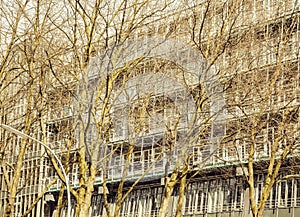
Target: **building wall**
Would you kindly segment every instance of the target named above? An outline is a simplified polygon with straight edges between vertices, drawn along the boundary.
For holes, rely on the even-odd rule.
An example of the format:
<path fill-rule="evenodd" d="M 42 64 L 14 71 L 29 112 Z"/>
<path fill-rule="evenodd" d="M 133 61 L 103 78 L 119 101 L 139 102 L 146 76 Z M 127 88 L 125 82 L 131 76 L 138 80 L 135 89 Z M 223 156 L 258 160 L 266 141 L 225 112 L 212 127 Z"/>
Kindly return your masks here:
<path fill-rule="evenodd" d="M 300 102 L 298 49 L 293 49 L 299 45 L 299 15 L 294 4 L 290 1 L 278 3 L 277 1 L 245 1 L 245 5 L 241 6 L 242 13 L 236 28 L 240 30 L 236 35 L 237 39 L 245 29 L 251 33 L 244 38 L 246 41 L 226 49 L 223 55 L 216 61 L 216 65 L 222 70 L 229 71 L 221 80 L 226 88 L 225 96 L 228 104 L 228 120 L 225 133 L 229 134 L 235 131 L 239 123 L 248 121 L 259 113 L 259 106 L 270 80 L 276 71 L 281 70 L 280 75 L 276 80 L 271 93 L 267 96 L 269 109 L 265 109 L 261 116 L 265 122 L 263 129 L 258 133 L 254 161 L 268 161 L 275 140 L 278 135 L 278 127 L 273 124 L 281 119 L 280 112 L 285 111 L 288 106 L 298 108 Z M 111 151 L 117 146 L 121 147 L 109 161 L 107 167 L 107 181 L 114 183 L 118 183 L 122 177 L 125 166 L 126 145 L 121 145 L 129 134 L 129 128 L 134 129 L 134 125 L 140 125 L 140 131 L 135 133 L 134 141 L 139 147 L 134 149 L 126 177 L 129 182 L 141 176 L 149 167 L 151 163 L 153 168 L 147 172 L 146 178 L 154 183 L 157 177 L 166 175 L 166 167 L 171 171 L 179 152 L 175 149 L 168 154 L 164 153 L 159 158 L 154 160 L 161 152 L 161 142 L 164 132 L 154 122 L 166 118 L 169 108 L 164 104 L 163 112 L 157 114 L 156 120 L 141 115 L 142 111 L 137 117 L 130 117 L 130 108 L 143 107 L 144 100 L 129 100 L 121 96 L 112 113 L 112 119 L 116 130 L 112 133 L 111 144 Z M 246 185 L 242 178 L 235 177 L 206 181 L 193 182 L 187 188 L 184 211 L 184 216 L 250 216 Z M 275 184 L 266 207 L 265 216 L 296 216 L 299 211 L 299 183 L 295 178 Z M 222 145 L 211 158 L 201 165 L 202 169 L 207 170 L 214 168 L 234 167 L 241 163 L 245 163 L 249 156 L 249 144 L 242 133 L 237 133 L 234 139 L 229 140 Z M 131 193 L 125 201 L 121 211 L 123 216 L 156 216 L 163 191 L 162 187 L 152 187 L 148 189 L 137 189 Z M 198 144 L 191 144 L 186 152 L 193 156 L 190 165 L 196 165 L 204 159 L 210 152 L 205 149 L 202 144 L 208 144 L 208 139 L 203 135 L 210 136 L 211 130 L 202 132 L 203 139 Z M 140 79 L 145 79 L 147 86 L 146 90 L 156 88 L 158 80 L 155 76 L 148 78 L 146 72 Z M 139 86 L 143 86 L 138 78 L 134 78 L 128 84 L 127 92 L 136 91 Z M 104 210 L 98 196 L 92 212 L 96 216 L 101 216 Z M 299 111 L 295 111 L 295 116 L 287 125 L 287 129 L 300 127 L 298 121 Z M 260 195 L 263 184 L 262 175 L 256 175 L 256 196 Z M 284 148 L 292 138 L 297 138 L 299 134 L 295 133 L 283 139 L 280 148 Z M 170 207 L 170 215 L 174 214 L 177 197 L 174 195 Z M 180 94 L 177 89 L 172 91 L 167 86 L 161 92 Z M 299 149 L 296 145 L 292 157 L 298 156 Z M 222 16 L 215 18 L 213 15 L 212 24 L 221 20 Z M 291 31 L 289 37 L 284 38 L 286 28 Z M 283 47 L 278 46 L 278 38 L 282 38 Z M 152 98 L 158 98 L 159 93 L 154 93 Z M 97 184 L 101 184 L 102 179 L 101 174 Z M 142 96 L 145 90 L 139 89 Z M 112 192 L 111 201 L 115 200 Z M 210 12 L 214 13 L 218 6 Z M 121 110 L 128 106 L 127 111 Z M 280 47 L 280 54 L 276 53 Z M 153 84 L 147 83 L 152 80 Z M 249 125 L 247 130 L 252 129 Z M 180 147 L 180 140 L 177 145 Z M 280 64 L 284 62 L 284 67 Z M 190 98 L 186 97 L 186 102 Z M 135 119 L 131 120 L 127 117 Z"/>
<path fill-rule="evenodd" d="M 189 183 L 186 190 L 183 208 L 183 216 L 190 217 L 231 217 L 235 216 L 239 217 L 243 216 L 248 217 L 252 216 L 248 200 L 248 189 L 243 177 L 238 177 L 204 176 L 200 176 Z M 160 182 L 154 181 L 150 185 L 147 183 L 140 183 L 128 196 L 122 205 L 121 211 L 119 217 L 137 216 L 138 217 L 143 216 L 148 217 L 157 216 L 160 205 L 164 192 L 164 188 Z M 289 179 L 278 183 L 274 186 L 266 205 L 264 216 L 274 217 L 275 216 L 280 216 L 297 217 L 300 211 L 300 183 L 298 179 Z M 91 210 L 91 216 L 95 217 L 106 216 L 106 212 L 103 205 L 103 195 L 99 192 L 94 194 Z M 178 197 L 178 188 L 175 188 L 170 203 L 167 216 L 175 216 Z M 257 184 L 255 191 L 257 200 L 260 192 L 265 175 L 260 174 L 255 176 Z M 111 206 L 111 210 L 114 210 L 115 196 L 115 189 L 110 188 L 110 192 L 108 196 Z M 281 173 L 280 177 L 284 176 Z"/>
<path fill-rule="evenodd" d="M 146 180 L 151 180 L 155 186 L 147 188 L 141 185 L 130 194 L 123 204 L 121 216 L 156 216 L 164 189 L 157 180 L 167 174 L 166 168 L 171 171 L 180 152 L 181 144 L 189 126 L 189 117 L 196 112 L 192 105 L 195 99 L 193 90 L 200 94 L 195 84 L 192 91 L 186 88 L 178 78 L 170 77 L 170 71 L 165 75 L 158 73 L 153 75 L 148 68 L 142 73 L 129 81 L 125 90 L 126 94 L 120 95 L 111 115 L 114 131 L 110 140 L 110 152 L 119 146 L 118 150 L 107 163 L 107 180 L 111 183 L 118 183 L 122 177 L 125 166 L 126 145 L 120 145 L 133 133 L 136 146 L 132 155 L 126 178 L 128 182 L 138 178 L 147 170 Z M 287 1 L 258 0 L 254 1 L 243 1 L 239 7 L 240 15 L 236 22 L 236 35 L 232 34 L 232 45 L 236 38 L 248 31 L 252 32 L 237 46 L 229 46 L 215 63 L 220 70 L 226 71 L 225 76 L 220 79 L 226 90 L 225 97 L 228 104 L 228 121 L 225 133 L 230 134 L 239 121 L 247 121 L 240 109 L 235 104 L 239 101 L 249 116 L 256 114 L 259 103 L 257 95 L 249 90 L 267 83 L 278 68 L 278 60 L 288 63 L 283 68 L 286 72 L 282 73 L 270 95 L 268 105 L 272 110 L 265 113 L 265 120 L 277 121 L 277 112 L 289 106 L 298 106 L 300 102 L 299 63 L 299 7 L 298 1 Z M 187 186 L 184 208 L 184 216 L 247 216 L 249 208 L 247 204 L 247 187 L 241 177 L 222 178 L 212 177 L 208 180 L 193 181 Z M 189 165 L 206 170 L 213 168 L 235 167 L 238 163 L 247 161 L 249 147 L 242 134 L 238 134 L 240 139 L 230 140 L 223 144 L 210 159 L 201 164 L 210 151 L 203 146 L 209 146 L 209 139 L 212 129 L 204 126 L 196 143 L 188 143 L 186 154 L 192 156 Z M 27 208 L 41 190 L 56 175 L 47 158 L 41 157 L 44 153 L 42 148 L 33 144 L 28 151 L 28 158 L 24 159 L 23 178 L 20 183 L 24 183 L 24 188 L 18 197 L 16 207 L 16 215 Z M 272 192 L 264 216 L 300 216 L 300 185 L 297 179 L 290 179 L 277 183 Z M 53 149 L 62 155 L 65 145 L 68 126 L 72 125 L 72 102 L 68 101 L 57 106 L 49 112 L 46 126 L 48 142 Z M 269 159 L 277 128 L 270 123 L 265 126 L 258 137 L 257 149 L 254 160 L 259 161 Z M 208 29 L 204 29 L 206 38 L 201 45 L 208 47 L 210 36 L 216 36 L 221 20 L 229 14 L 228 4 L 217 3 L 211 8 Z M 163 127 L 168 122 L 174 122 L 179 113 L 186 119 L 181 122 L 175 141 L 176 148 L 169 152 L 163 151 L 168 149 Z M 14 119 L 13 125 L 21 124 L 17 117 L 23 115 L 25 100 L 21 98 L 19 103 L 3 112 L 7 122 Z M 101 194 L 95 193 L 92 208 L 92 216 L 105 216 Z M 3 173 L 0 169 L 0 216 L 6 201 L 5 183 Z M 73 188 L 78 185 L 78 166 L 76 162 L 76 146 L 73 154 L 74 162 L 70 176 Z M 19 140 L 15 137 L 11 142 L 6 155 L 17 156 Z M 263 181 L 262 175 L 256 175 L 257 180 L 256 195 L 260 194 Z M 56 194 L 61 187 L 61 182 L 59 179 L 47 193 Z M 281 50 L 282 60 L 276 52 L 277 38 L 283 38 Z M 170 207 L 170 216 L 174 213 L 177 197 L 175 191 Z M 31 215 L 39 216 L 43 209 L 42 201 Z M 54 205 L 48 200 L 46 210 L 48 216 L 52 214 Z M 103 184 L 103 174 L 100 168 L 96 186 Z M 289 127 L 299 127 L 298 119 L 299 111 Z M 282 140 L 281 148 L 288 144 L 290 137 Z M 284 38 L 286 25 L 290 31 L 290 37 Z M 114 202 L 114 189 L 111 189 L 110 201 Z M 297 156 L 299 151 L 296 147 L 291 157 Z M 146 91 L 153 89 L 152 94 L 149 98 Z M 207 107 L 200 115 L 207 115 Z M 1 136 L 9 139 L 7 135 L 1 131 Z M 151 117 L 146 112 L 142 110 L 150 109 Z M 186 28 L 183 21 L 181 34 Z M 178 70 L 173 65 L 168 70 Z M 145 106 L 145 99 L 152 101 Z M 141 96 L 135 98 L 138 89 Z M 7 158 L 8 163 L 14 163 L 9 158 Z M 300 136 L 295 133 L 289 137 Z M 260 90 L 259 94 L 263 94 L 264 90 Z M 52 102 L 57 99 L 53 95 Z M 183 42 L 187 36 L 182 36 Z"/>

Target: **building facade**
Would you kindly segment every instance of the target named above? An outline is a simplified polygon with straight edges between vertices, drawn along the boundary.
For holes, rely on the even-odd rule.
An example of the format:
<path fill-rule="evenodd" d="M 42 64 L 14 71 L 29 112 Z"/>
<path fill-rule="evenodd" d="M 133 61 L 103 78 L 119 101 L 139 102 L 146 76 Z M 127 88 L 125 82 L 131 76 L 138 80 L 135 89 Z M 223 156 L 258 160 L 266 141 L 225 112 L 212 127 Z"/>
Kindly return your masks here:
<path fill-rule="evenodd" d="M 236 1 L 204 2 L 183 11 L 177 22 L 153 24 L 156 30 L 148 35 L 149 29 L 141 31 L 134 40 L 125 43 L 114 69 L 121 68 L 138 58 L 143 57 L 134 67 L 126 68 L 116 80 L 107 124 L 104 132 L 106 140 L 99 152 L 98 172 L 94 184 L 90 215 L 95 217 L 110 216 L 116 209 L 121 191 L 123 198 L 118 216 L 160 216 L 162 204 L 167 200 L 167 210 L 164 216 L 176 216 L 178 207 L 182 207 L 182 216 L 220 217 L 239 216 L 252 216 L 250 199 L 251 191 L 249 178 L 253 172 L 254 201 L 260 203 L 267 179 L 275 172 L 274 184 L 266 202 L 263 216 L 298 216 L 300 212 L 299 144 L 300 69 L 299 55 L 300 21 L 299 15 L 300 3 L 295 1 L 256 0 L 252 1 Z M 42 196 L 29 216 L 55 216 L 62 183 L 43 147 L 36 144 L 28 147 L 19 184 L 21 190 L 17 197 L 14 216 L 21 216 L 43 191 Z M 77 114 L 73 91 L 65 93 L 67 100 L 51 105 L 45 121 L 46 142 L 64 160 L 68 158 L 71 163 L 67 168 L 71 186 L 76 190 L 80 185 L 80 172 L 76 139 L 80 133 L 74 126 Z M 104 72 L 110 71 L 105 66 L 107 60 L 100 54 L 91 63 L 88 81 L 89 91 L 93 92 Z M 13 165 L 22 142 L 17 136 L 3 130 L 0 135 L 9 147 L 4 151 L 6 163 Z M 2 123 L 12 123 L 17 127 L 18 121 L 8 122 L 26 113 L 20 105 L 21 112 L 15 107 L 5 109 Z M 92 121 L 86 132 L 86 144 L 96 143 L 97 123 Z M 1 189 L 7 189 L 6 173 L 9 177 L 13 171 L 5 171 L 3 166 L 0 172 Z M 4 213 L 4 208 L 7 203 L 7 190 L 1 190 L 0 214 Z M 176 178 L 170 198 L 166 199 L 166 189 L 174 174 Z M 176 35 L 166 39 L 161 36 L 161 32 L 168 32 L 176 24 Z M 180 188 L 184 176 L 186 180 L 183 203 L 179 203 L 181 196 Z M 69 153 L 64 149 L 72 138 L 74 143 Z M 66 216 L 67 206 L 63 204 L 60 216 Z M 75 215 L 76 203 L 72 197 L 72 215 Z M 42 138 L 43 130 L 39 130 L 34 137 Z M 51 182 L 47 192 L 42 190 Z M 96 110 L 95 115 L 101 117 L 101 112 Z M 54 94 L 50 100 L 58 101 Z M 279 161 L 281 166 L 275 171 Z M 192 38 L 191 42 L 187 42 L 187 38 Z M 90 115 L 88 108 L 86 118 Z"/>

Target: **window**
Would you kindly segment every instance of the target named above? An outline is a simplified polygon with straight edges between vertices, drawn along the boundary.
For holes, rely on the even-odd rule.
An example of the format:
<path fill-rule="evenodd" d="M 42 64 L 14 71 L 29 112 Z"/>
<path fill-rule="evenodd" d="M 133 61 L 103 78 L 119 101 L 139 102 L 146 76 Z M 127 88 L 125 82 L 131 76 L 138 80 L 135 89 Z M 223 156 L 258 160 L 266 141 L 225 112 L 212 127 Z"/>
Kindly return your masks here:
<path fill-rule="evenodd" d="M 282 207 L 286 207 L 287 203 L 286 205 L 287 199 L 287 194 L 286 181 L 283 181 L 279 183 L 279 193 L 278 197 L 279 195 L 278 201 L 279 199 L 278 203 L 278 206 Z"/>
<path fill-rule="evenodd" d="M 193 151 L 191 160 L 193 161 L 191 163 L 192 165 L 200 163 L 202 161 L 202 157 L 201 148 L 199 147 L 193 147 Z"/>
<path fill-rule="evenodd" d="M 277 205 L 277 185 L 275 184 L 272 189 L 270 193 L 270 197 L 269 195 L 270 201 L 270 208 L 275 208 Z"/>
<path fill-rule="evenodd" d="M 141 152 L 134 152 L 132 158 L 133 162 L 141 162 Z"/>
<path fill-rule="evenodd" d="M 294 184 L 294 180 L 292 179 L 288 179 L 287 182 L 287 206 L 289 207 L 294 206 L 294 187 L 293 189 Z"/>
<path fill-rule="evenodd" d="M 299 207 L 300 205 L 300 182 L 299 178 L 296 182 L 296 206 Z"/>
<path fill-rule="evenodd" d="M 242 199 L 243 189 L 241 185 L 237 185 L 236 187 L 235 196 L 235 208 L 239 210 L 243 207 L 243 202 L 242 202 L 243 200 Z"/>

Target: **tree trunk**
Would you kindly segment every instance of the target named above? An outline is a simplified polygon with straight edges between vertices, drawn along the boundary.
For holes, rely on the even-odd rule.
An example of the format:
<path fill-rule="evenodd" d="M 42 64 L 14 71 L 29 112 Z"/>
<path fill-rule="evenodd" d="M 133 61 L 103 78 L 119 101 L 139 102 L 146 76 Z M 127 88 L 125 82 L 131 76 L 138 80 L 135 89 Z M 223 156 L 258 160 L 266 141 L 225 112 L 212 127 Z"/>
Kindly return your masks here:
<path fill-rule="evenodd" d="M 166 217 L 167 215 L 168 207 L 171 196 L 175 185 L 177 181 L 178 172 L 176 172 L 174 171 L 171 176 L 170 180 L 168 181 L 166 177 L 166 179 L 164 195 L 162 199 L 162 200 L 159 212 L 158 217 Z"/>
<path fill-rule="evenodd" d="M 79 195 L 80 199 L 76 202 L 79 202 L 79 206 L 77 206 L 77 217 L 88 217 L 90 209 L 92 197 L 94 190 L 94 182 L 96 173 L 96 169 L 92 166 L 90 166 L 90 176 L 87 181 L 86 184 L 86 189 L 80 189 L 82 190 L 82 194 Z"/>
<path fill-rule="evenodd" d="M 184 198 L 186 185 L 186 175 L 184 175 L 181 179 L 180 181 L 179 196 L 177 205 L 176 210 L 176 217 L 181 217 L 182 215 L 182 210 Z"/>

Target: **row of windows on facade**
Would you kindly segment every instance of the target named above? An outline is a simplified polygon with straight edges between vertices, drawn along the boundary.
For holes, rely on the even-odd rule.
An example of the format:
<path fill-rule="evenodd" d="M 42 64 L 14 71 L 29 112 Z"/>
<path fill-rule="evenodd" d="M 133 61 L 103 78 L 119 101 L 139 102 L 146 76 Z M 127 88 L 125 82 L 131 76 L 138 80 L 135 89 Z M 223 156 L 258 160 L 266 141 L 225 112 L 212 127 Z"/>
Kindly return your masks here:
<path fill-rule="evenodd" d="M 172 155 L 175 160 L 179 152 L 176 148 L 170 149 L 164 141 L 163 135 L 156 134 L 156 135 L 142 137 L 138 139 L 136 148 L 135 147 L 130 160 L 130 165 L 129 172 L 131 171 L 133 174 L 138 175 L 152 166 L 157 169 L 162 168 L 162 164 L 166 164 L 169 159 L 168 159 L 164 153 L 168 152 L 169 157 Z M 209 164 L 222 163 L 225 159 L 225 162 L 229 162 L 237 160 L 237 156 L 243 159 L 247 159 L 248 153 L 249 153 L 247 140 L 246 136 L 245 139 L 242 134 L 237 134 L 235 142 L 231 141 L 220 147 L 215 153 L 216 156 L 212 156 L 206 163 Z M 275 125 L 271 123 L 261 130 L 261 134 L 257 135 L 256 140 L 256 147 L 255 158 L 268 157 L 270 154 L 271 148 L 276 138 L 286 134 L 286 132 L 279 132 Z M 128 145 L 124 141 L 119 144 L 112 144 L 110 152 L 114 153 L 112 158 L 108 162 L 107 166 L 109 177 L 113 179 L 121 175 L 124 168 Z M 208 153 L 205 147 L 209 145 L 208 140 L 202 139 L 198 144 L 188 146 L 186 151 L 190 154 L 190 165 L 200 164 Z M 298 135 L 294 134 L 280 140 L 279 148 L 286 146 L 293 137 Z M 236 133 L 235 132 L 237 125 L 234 120 L 230 125 L 232 128 L 228 127 L 228 132 Z M 276 120 L 281 117 L 271 114 L 264 118 Z M 179 140 L 183 138 L 185 134 L 178 134 L 176 141 L 178 143 L 176 147 L 181 144 Z"/>
<path fill-rule="evenodd" d="M 244 181 L 238 177 L 225 180 L 215 180 L 189 183 L 186 190 L 183 208 L 185 214 L 208 213 L 238 211 L 245 209 L 245 203 L 250 199 L 246 197 L 246 189 Z M 132 216 L 140 214 L 147 216 L 155 216 L 159 210 L 161 202 L 163 198 L 163 187 L 155 187 L 136 190 L 130 193 L 122 205 L 120 216 Z M 290 179 L 276 184 L 272 190 L 266 205 L 266 209 L 280 207 L 300 207 L 300 181 L 295 179 Z M 103 198 L 101 194 L 93 197 L 92 206 L 92 212 L 93 216 L 101 216 L 104 212 Z M 258 203 L 263 187 L 263 183 L 260 176 L 256 176 L 257 183 L 255 189 L 256 200 Z M 175 212 L 177 205 L 178 189 L 174 189 L 171 205 L 169 208 L 169 212 Z M 111 194 L 108 199 L 113 209 L 114 206 L 116 195 Z"/>

